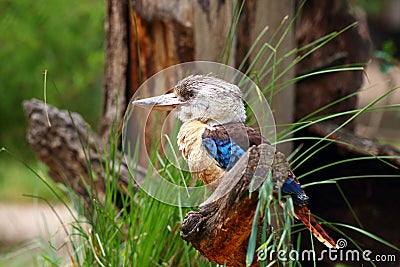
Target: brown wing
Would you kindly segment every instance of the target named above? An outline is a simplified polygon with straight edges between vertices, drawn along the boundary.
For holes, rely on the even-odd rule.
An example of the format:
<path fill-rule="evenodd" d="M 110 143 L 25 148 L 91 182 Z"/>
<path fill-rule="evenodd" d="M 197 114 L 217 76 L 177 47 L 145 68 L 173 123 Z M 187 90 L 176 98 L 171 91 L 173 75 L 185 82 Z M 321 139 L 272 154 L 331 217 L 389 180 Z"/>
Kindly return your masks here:
<path fill-rule="evenodd" d="M 209 137 L 215 140 L 222 140 L 231 139 L 237 144 L 245 151 L 250 147 L 254 145 L 259 145 L 262 143 L 268 143 L 268 141 L 262 136 L 260 132 L 257 131 L 252 128 L 247 126 L 242 123 L 228 123 L 230 124 L 218 125 L 211 129 L 206 129 L 203 134 L 203 138 Z"/>

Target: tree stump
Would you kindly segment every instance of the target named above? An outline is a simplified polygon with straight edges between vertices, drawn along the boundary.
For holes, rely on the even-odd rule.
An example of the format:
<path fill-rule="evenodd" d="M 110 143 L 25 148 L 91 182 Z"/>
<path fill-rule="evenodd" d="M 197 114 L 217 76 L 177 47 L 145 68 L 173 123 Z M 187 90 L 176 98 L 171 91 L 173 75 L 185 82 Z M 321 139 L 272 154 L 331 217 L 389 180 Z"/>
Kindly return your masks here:
<path fill-rule="evenodd" d="M 204 203 L 200 205 L 198 212 L 189 212 L 186 216 L 181 227 L 181 237 L 192 244 L 203 255 L 211 261 L 220 264 L 230 266 L 246 266 L 246 257 L 250 235 L 258 201 L 258 191 L 251 191 L 252 180 L 258 178 L 265 179 L 271 171 L 272 172 L 273 194 L 277 197 L 279 188 L 285 180 L 289 169 L 289 165 L 284 155 L 279 152 L 275 153 L 275 148 L 267 144 L 251 147 L 246 153 L 235 165 L 232 169 L 223 176 L 221 183 L 213 194 Z M 255 255 L 252 266 L 260 266 Z M 227 192 L 231 185 L 234 181 L 238 181 L 234 187 Z M 258 226 L 263 224 L 262 218 L 259 218 Z M 272 234 L 271 230 L 271 226 L 267 226 L 270 230 L 268 235 Z M 256 245 L 260 245 L 260 240 L 258 240 Z"/>

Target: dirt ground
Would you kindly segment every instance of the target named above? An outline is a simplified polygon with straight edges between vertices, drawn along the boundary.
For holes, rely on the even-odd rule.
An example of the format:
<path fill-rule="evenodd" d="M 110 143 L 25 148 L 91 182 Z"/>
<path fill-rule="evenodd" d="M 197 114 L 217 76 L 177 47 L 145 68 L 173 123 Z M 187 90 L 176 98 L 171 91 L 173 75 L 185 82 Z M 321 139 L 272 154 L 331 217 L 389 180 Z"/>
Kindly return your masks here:
<path fill-rule="evenodd" d="M 66 237 L 62 224 L 69 229 L 70 224 L 73 220 L 71 214 L 65 206 L 58 205 L 54 206 L 54 210 L 46 204 L 24 204 L 0 203 L 0 266 L 34 266 L 34 259 L 45 251 L 51 251 L 48 255 L 52 254 L 63 259 L 68 259 L 65 243 Z"/>
<path fill-rule="evenodd" d="M 60 226 L 60 222 L 53 210 L 46 204 L 8 204 L 0 204 L 0 239 L 3 244 L 12 243 L 26 239 L 36 238 L 41 236 L 55 238 L 61 241 L 65 236 L 61 227 Z M 72 216 L 65 206 L 58 205 L 54 207 L 57 214 L 64 223 L 68 223 L 72 220 Z"/>

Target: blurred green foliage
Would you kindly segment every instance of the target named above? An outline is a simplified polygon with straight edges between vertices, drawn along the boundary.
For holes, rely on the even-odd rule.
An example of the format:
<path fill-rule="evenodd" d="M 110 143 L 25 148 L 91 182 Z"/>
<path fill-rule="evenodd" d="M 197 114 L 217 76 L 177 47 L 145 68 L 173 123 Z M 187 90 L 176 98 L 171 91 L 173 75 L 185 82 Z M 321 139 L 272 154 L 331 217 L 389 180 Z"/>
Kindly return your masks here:
<path fill-rule="evenodd" d="M 43 99 L 44 70 L 48 69 L 47 90 L 47 100 L 49 104 L 81 113 L 90 124 L 95 128 L 101 112 L 104 53 L 103 45 L 104 31 L 105 5 L 103 1 L 81 1 L 77 0 L 65 1 L 60 0 L 46 1 L 41 0 L 35 1 L 22 0 L 14 1 L 2 0 L 0 4 L 0 60 L 1 64 L 0 73 L 0 91 L 2 99 L 0 107 L 1 128 L 0 135 L 0 146 L 4 146 L 14 153 L 26 160 L 32 158 L 32 153 L 25 140 L 25 133 L 27 125 L 21 104 L 24 99 L 38 98 Z"/>
<path fill-rule="evenodd" d="M 356 1 L 351 1 L 353 2 L 359 6 L 367 13 L 369 17 L 376 17 L 381 15 L 384 10 L 384 9 L 388 2 L 388 0 L 354 0 Z"/>
<path fill-rule="evenodd" d="M 23 195 L 31 195 L 43 197 L 45 199 L 51 201 L 57 200 L 54 194 L 30 169 L 14 159 L 14 161 L 9 160 L 3 160 L 5 155 L 0 155 L 0 167 L 1 173 L 0 177 L 4 177 L 0 181 L 0 203 L 18 202 L 21 203 L 25 202 L 30 203 L 34 200 L 30 197 Z M 39 175 L 49 183 L 53 185 L 52 181 L 46 174 L 46 167 L 43 163 L 36 161 L 29 164 L 32 169 Z M 54 190 L 59 190 L 54 186 Z"/>
<path fill-rule="evenodd" d="M 392 70 L 394 66 L 398 65 L 398 62 L 395 58 L 396 49 L 396 45 L 393 40 L 389 40 L 383 43 L 383 45 L 382 50 L 378 50 L 374 51 L 374 57 L 379 60 L 380 70 L 382 73 L 387 74 Z"/>

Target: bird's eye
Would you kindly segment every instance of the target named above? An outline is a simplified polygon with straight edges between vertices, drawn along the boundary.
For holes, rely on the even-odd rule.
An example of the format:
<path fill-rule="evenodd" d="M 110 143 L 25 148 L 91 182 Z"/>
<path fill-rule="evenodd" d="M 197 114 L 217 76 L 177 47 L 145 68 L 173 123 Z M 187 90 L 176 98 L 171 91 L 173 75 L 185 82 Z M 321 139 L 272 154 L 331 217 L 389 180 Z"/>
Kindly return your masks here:
<path fill-rule="evenodd" d="M 194 97 L 194 93 L 193 92 L 189 92 L 187 96 L 189 100 L 190 99 Z"/>

